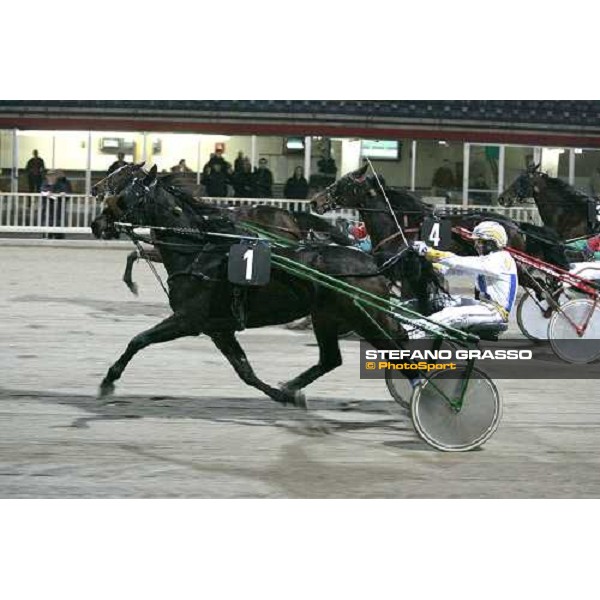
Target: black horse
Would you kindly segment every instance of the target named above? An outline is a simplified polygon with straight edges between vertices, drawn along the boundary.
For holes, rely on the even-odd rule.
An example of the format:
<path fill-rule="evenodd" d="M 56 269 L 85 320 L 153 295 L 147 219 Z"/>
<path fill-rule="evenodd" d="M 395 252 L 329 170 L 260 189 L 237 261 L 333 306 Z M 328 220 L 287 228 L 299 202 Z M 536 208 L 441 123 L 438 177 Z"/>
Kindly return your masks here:
<path fill-rule="evenodd" d="M 353 240 L 326 220 L 308 212 L 300 211 L 289 212 L 281 208 L 261 205 L 228 208 L 235 220 L 258 226 L 283 238 L 298 242 L 304 239 L 326 243 L 334 243 L 345 246 L 353 246 Z M 144 259 L 157 263 L 163 263 L 159 248 L 146 245 L 140 247 L 128 254 L 125 269 L 122 280 L 134 295 L 138 295 L 138 286 L 133 280 L 133 267 L 138 260 Z M 105 239 L 118 238 L 119 234 L 114 228 L 109 226 L 111 218 L 111 210 L 104 209 L 92 227 L 101 228 L 103 232 L 101 236 Z M 195 197 L 195 190 L 173 174 L 159 176 L 163 185 L 176 187 Z M 124 173 L 128 174 L 127 168 Z"/>
<path fill-rule="evenodd" d="M 102 395 L 109 394 L 134 355 L 146 346 L 188 336 L 206 334 L 226 357 L 244 382 L 262 391 L 277 402 L 304 405 L 300 389 L 343 363 L 337 338 L 340 332 L 353 330 L 378 349 L 394 349 L 406 339 L 406 333 L 396 319 L 378 311 L 359 307 L 352 299 L 275 268 L 267 286 L 240 289 L 227 281 L 227 256 L 231 247 L 237 240 L 226 236 L 249 235 L 241 224 L 234 221 L 230 211 L 196 201 L 185 193 L 157 180 L 155 167 L 148 173 L 139 165 L 122 167 L 128 171 L 114 173 L 96 186 L 95 193 L 112 195 L 107 202 L 111 217 L 94 222 L 94 234 L 102 237 L 117 219 L 142 226 L 166 228 L 154 231 L 154 242 L 159 248 L 168 274 L 169 302 L 174 314 L 154 327 L 134 337 L 123 354 L 108 370 L 100 389 Z M 235 336 L 239 329 L 287 323 L 310 314 L 319 347 L 319 362 L 277 389 L 265 383 L 256 376 Z M 333 245 L 305 245 L 296 248 L 277 249 L 277 253 L 329 274 L 341 274 L 348 283 L 380 296 L 389 296 L 389 281 L 380 274 L 373 258 L 357 250 Z M 382 339 L 381 330 L 389 332 L 392 339 Z"/>
<path fill-rule="evenodd" d="M 348 174 L 312 198 L 311 204 L 314 210 L 321 213 L 339 206 L 358 210 L 372 240 L 375 254 L 382 253 L 384 257 L 395 252 L 404 245 L 404 238 L 398 229 L 399 224 L 408 242 L 419 239 L 420 229 L 425 217 L 433 215 L 435 209 L 409 192 L 401 190 L 384 189 L 388 204 L 378 183 L 372 178 L 366 176 L 367 164 L 361 168 Z M 469 212 L 471 213 L 445 215 L 453 227 L 459 226 L 471 230 L 481 221 L 492 220 L 500 222 L 507 232 L 508 245 L 557 266 L 568 269 L 568 262 L 564 246 L 552 230 L 527 223 L 518 223 L 503 215 L 491 212 Z M 450 251 L 462 255 L 476 255 L 473 243 L 453 232 Z M 538 285 L 531 281 L 531 274 L 519 269 L 519 280 L 522 285 L 536 289 Z M 429 294 L 435 291 L 430 289 Z"/>
<path fill-rule="evenodd" d="M 376 181 L 366 176 L 367 164 L 356 171 L 347 174 L 314 196 L 311 201 L 311 208 L 320 214 L 337 207 L 353 208 L 359 211 L 360 216 L 371 238 L 373 255 L 380 266 L 389 264 L 399 252 L 406 248 L 405 240 L 409 242 L 416 240 L 420 225 L 427 214 L 432 214 L 433 209 L 412 195 L 390 190 L 390 199 L 396 211 L 398 204 L 402 204 L 402 209 L 398 214 L 404 237 L 400 232 L 397 224 L 383 196 L 379 193 Z M 385 272 L 392 285 L 399 287 L 402 299 L 416 298 L 418 311 L 427 316 L 438 308 L 436 301 L 444 291 L 442 280 L 429 262 L 410 253 L 405 260 L 396 263 Z"/>
<path fill-rule="evenodd" d="M 533 197 L 544 225 L 552 230 L 563 240 L 592 235 L 598 232 L 600 224 L 598 220 L 599 216 L 598 210 L 599 206 L 598 200 L 587 195 L 569 185 L 561 179 L 551 177 L 547 174 L 540 171 L 540 164 L 528 167 L 499 197 L 498 201 L 500 205 L 510 207 L 516 202 L 522 202 Z"/>

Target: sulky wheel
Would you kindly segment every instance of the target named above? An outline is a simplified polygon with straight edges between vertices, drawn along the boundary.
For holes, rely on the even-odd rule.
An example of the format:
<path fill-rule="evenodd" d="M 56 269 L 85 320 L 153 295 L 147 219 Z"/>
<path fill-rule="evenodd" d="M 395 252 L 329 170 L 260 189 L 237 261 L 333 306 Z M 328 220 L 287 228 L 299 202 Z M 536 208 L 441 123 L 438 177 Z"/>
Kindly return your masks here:
<path fill-rule="evenodd" d="M 561 310 L 555 313 L 551 318 L 548 331 L 551 345 L 556 355 L 566 362 L 580 364 L 590 363 L 600 358 L 600 305 L 587 298 L 569 301 L 561 306 Z"/>
<path fill-rule="evenodd" d="M 524 294 L 519 301 L 517 308 L 517 323 L 522 333 L 528 338 L 534 340 L 544 340 L 548 337 L 547 333 L 550 316 L 547 302 L 544 300 L 536 302 L 533 297 L 528 294 Z"/>
<path fill-rule="evenodd" d="M 522 333 L 528 338 L 532 340 L 547 340 L 549 324 L 554 311 L 550 309 L 548 303 L 545 299 L 538 301 L 529 293 L 525 293 L 521 298 L 518 304 L 516 316 L 518 325 Z M 561 295 L 557 300 L 558 304 L 561 304 L 567 300 Z"/>
<path fill-rule="evenodd" d="M 387 388 L 394 400 L 402 407 L 410 412 L 411 399 L 413 392 L 413 388 L 408 379 L 398 372 L 387 369 L 385 372 L 385 380 Z M 425 340 L 421 340 L 424 349 L 435 351 L 436 350 L 456 350 L 456 345 L 446 340 L 440 340 L 429 340 L 425 347 Z"/>
<path fill-rule="evenodd" d="M 424 384 L 416 388 L 411 401 L 411 413 L 414 426 L 420 437 L 428 444 L 439 450 L 453 452 L 468 451 L 483 445 L 493 434 L 497 428 L 502 414 L 502 403 L 496 387 L 492 380 L 480 370 L 473 368 L 467 380 L 469 370 L 466 365 L 459 365 L 456 371 L 438 371 L 428 378 Z"/>
<path fill-rule="evenodd" d="M 385 379 L 388 390 L 396 402 L 401 406 L 408 411 L 410 410 L 410 401 L 413 390 L 411 385 L 408 379 L 390 370 L 386 370 L 385 375 Z"/>

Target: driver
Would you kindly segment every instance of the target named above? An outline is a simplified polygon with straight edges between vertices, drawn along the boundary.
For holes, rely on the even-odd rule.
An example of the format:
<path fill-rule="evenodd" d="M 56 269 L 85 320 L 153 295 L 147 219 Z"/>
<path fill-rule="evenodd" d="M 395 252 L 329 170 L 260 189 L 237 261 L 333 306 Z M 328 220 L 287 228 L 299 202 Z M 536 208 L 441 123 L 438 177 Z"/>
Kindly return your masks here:
<path fill-rule="evenodd" d="M 515 301 L 518 284 L 516 263 L 510 253 L 504 250 L 507 243 L 507 235 L 503 226 L 494 221 L 483 221 L 474 228 L 472 235 L 478 255 L 466 257 L 429 248 L 424 242 L 414 242 L 413 247 L 419 254 L 423 255 L 445 274 L 459 273 L 472 275 L 475 280 L 476 298 L 458 297 L 453 299 L 453 304 L 430 316 L 431 320 L 459 329 L 465 329 L 471 326 L 507 323 Z M 425 336 L 426 332 L 418 328 L 408 334 L 412 339 Z"/>

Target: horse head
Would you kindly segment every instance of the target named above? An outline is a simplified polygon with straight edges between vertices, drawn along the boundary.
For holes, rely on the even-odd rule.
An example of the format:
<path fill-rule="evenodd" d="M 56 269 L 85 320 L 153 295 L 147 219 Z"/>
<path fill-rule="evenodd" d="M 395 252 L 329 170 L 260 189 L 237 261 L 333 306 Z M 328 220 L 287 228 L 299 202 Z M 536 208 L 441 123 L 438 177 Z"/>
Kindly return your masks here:
<path fill-rule="evenodd" d="M 371 183 L 365 175 L 369 165 L 365 164 L 364 166 L 356 170 L 345 175 L 335 182 L 313 196 L 310 203 L 311 208 L 320 215 L 339 207 L 348 208 L 365 208 L 368 198 L 377 195 Z"/>
<path fill-rule="evenodd" d="M 144 163 L 137 164 L 133 163 L 124 166 L 110 174 L 92 188 L 92 194 L 98 199 L 104 201 L 104 206 L 100 215 L 94 219 L 91 226 L 92 232 L 96 238 L 109 239 L 118 237 L 118 232 L 115 226 L 116 222 L 126 219 L 132 221 L 138 221 L 141 215 L 135 214 L 135 209 L 142 205 L 144 196 L 156 179 L 157 169 L 156 165 L 147 173 L 143 168 Z"/>
<path fill-rule="evenodd" d="M 539 181 L 544 175 L 540 170 L 541 163 L 529 165 L 525 171 L 518 176 L 508 188 L 506 188 L 498 198 L 498 203 L 502 206 L 509 207 L 516 203 L 522 203 L 527 199 L 534 198 L 535 194 L 539 191 Z"/>
<path fill-rule="evenodd" d="M 145 162 L 139 163 L 128 163 L 112 172 L 106 177 L 94 185 L 91 190 L 92 195 L 101 201 L 108 195 L 116 195 L 126 187 L 130 183 L 133 178 L 141 172 L 145 172 L 143 169 Z"/>

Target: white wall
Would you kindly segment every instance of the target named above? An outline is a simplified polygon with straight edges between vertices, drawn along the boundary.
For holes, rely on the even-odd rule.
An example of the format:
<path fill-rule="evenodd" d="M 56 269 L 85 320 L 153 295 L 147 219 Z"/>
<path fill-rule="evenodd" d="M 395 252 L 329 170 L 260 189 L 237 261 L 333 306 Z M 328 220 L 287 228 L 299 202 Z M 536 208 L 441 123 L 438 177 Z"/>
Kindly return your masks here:
<path fill-rule="evenodd" d="M 0 169 L 10 169 L 12 165 L 12 130 L 0 130 Z"/>
<path fill-rule="evenodd" d="M 195 172 L 198 167 L 197 163 L 198 153 L 198 144 L 201 140 L 201 136 L 193 134 L 175 134 L 147 133 L 147 146 L 148 164 L 156 164 L 159 172 L 165 171 L 169 172 L 173 166 L 177 165 L 181 159 L 185 159 L 187 166 Z M 159 140 L 161 143 L 161 151 L 157 155 L 152 152 L 153 143 Z"/>
<path fill-rule="evenodd" d="M 361 158 L 360 154 L 361 150 L 361 144 L 360 140 L 350 139 L 344 139 L 341 143 L 341 159 L 339 162 L 340 170 L 338 175 L 342 176 L 357 169 L 361 166 Z"/>

